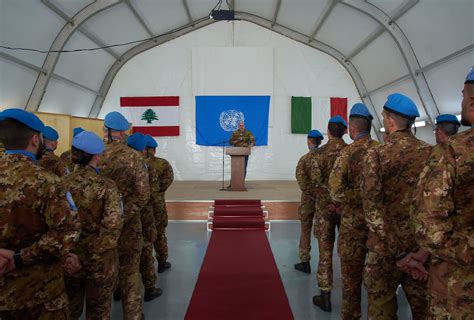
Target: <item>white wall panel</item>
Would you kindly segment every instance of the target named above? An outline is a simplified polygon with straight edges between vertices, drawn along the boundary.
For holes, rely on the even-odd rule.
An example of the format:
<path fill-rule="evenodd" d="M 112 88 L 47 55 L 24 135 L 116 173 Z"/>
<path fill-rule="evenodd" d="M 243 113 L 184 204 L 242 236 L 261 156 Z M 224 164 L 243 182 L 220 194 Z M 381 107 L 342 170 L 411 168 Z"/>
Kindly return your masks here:
<path fill-rule="evenodd" d="M 282 0 L 277 22 L 279 24 L 300 32 L 309 36 L 313 32 L 317 22 L 328 0 L 296 0 L 288 1 Z"/>
<path fill-rule="evenodd" d="M 87 117 L 95 98 L 95 95 L 89 91 L 82 89 L 59 80 L 51 79 L 42 102 L 38 111 L 45 112 L 67 114 L 75 116 Z"/>
<path fill-rule="evenodd" d="M 257 1 L 253 0 L 239 0 L 235 2 L 235 11 L 246 12 L 258 15 L 268 20 L 272 20 L 274 15 L 277 3 L 277 0 L 261 0 Z M 278 18 L 277 21 L 278 24 Z"/>
<path fill-rule="evenodd" d="M 24 108 L 27 102 L 31 90 L 36 80 L 38 73 L 30 69 L 11 62 L 0 57 L 0 107 L 9 108 Z"/>
<path fill-rule="evenodd" d="M 132 2 L 137 10 L 143 18 L 147 26 L 157 35 L 172 30 L 189 23 L 182 1 L 170 0 L 164 0 L 160 1 L 152 0 L 134 0 Z"/>
<path fill-rule="evenodd" d="M 350 104 L 359 99 L 355 86 L 344 68 L 329 56 L 299 43 L 247 22 L 220 22 L 177 39 L 138 55 L 125 65 L 117 75 L 106 98 L 100 117 L 113 110 L 118 110 L 120 96 L 141 95 L 180 95 L 180 119 L 181 135 L 177 137 L 163 137 L 158 139 L 158 154 L 168 159 L 172 164 L 178 180 L 220 180 L 222 149 L 218 147 L 205 147 L 196 145 L 194 118 L 195 106 L 192 85 L 192 50 L 201 47 L 231 46 L 240 47 L 249 42 L 252 47 L 256 44 L 256 37 L 261 37 L 261 42 L 273 50 L 274 78 L 273 94 L 271 98 L 271 109 L 269 135 L 269 146 L 253 148 L 248 169 L 248 180 L 293 180 L 295 167 L 300 156 L 306 152 L 306 136 L 291 134 L 290 100 L 292 95 L 304 95 L 327 99 L 332 96 L 349 97 Z M 230 159 L 226 158 L 227 180 L 230 170 Z M 322 123 L 317 126 L 325 128 L 326 124 Z M 228 92 L 215 92 L 224 95 Z M 240 94 L 245 95 L 244 89 Z"/>
<path fill-rule="evenodd" d="M 386 13 L 389 14 L 392 12 L 402 4 L 403 4 L 404 0 L 371 0 L 367 2 L 369 2 L 377 7 Z"/>
<path fill-rule="evenodd" d="M 71 17 L 73 16 L 82 9 L 88 5 L 94 2 L 93 0 L 50 0 L 52 3 L 63 11 L 69 16 Z"/>

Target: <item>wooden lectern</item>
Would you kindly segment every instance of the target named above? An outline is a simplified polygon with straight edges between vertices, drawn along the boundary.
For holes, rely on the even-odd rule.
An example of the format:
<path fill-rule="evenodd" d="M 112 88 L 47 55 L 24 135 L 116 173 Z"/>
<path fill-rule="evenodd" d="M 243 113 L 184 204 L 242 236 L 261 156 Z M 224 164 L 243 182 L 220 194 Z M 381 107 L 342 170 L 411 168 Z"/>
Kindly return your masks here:
<path fill-rule="evenodd" d="M 251 148 L 247 147 L 230 147 L 226 149 L 226 154 L 231 156 L 231 191 L 246 191 L 245 184 L 245 178 L 244 174 L 245 164 L 245 156 L 251 155 Z"/>

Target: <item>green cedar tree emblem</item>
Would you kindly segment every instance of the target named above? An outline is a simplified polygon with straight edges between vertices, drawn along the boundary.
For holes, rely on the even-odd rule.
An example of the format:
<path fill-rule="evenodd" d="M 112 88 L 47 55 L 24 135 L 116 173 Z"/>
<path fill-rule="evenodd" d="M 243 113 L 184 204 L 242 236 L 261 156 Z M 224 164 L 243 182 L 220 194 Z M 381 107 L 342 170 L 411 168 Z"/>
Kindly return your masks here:
<path fill-rule="evenodd" d="M 153 120 L 159 120 L 159 119 L 156 114 L 152 109 L 147 109 L 142 115 L 141 120 L 146 120 L 147 122 L 147 124 L 151 124 Z"/>

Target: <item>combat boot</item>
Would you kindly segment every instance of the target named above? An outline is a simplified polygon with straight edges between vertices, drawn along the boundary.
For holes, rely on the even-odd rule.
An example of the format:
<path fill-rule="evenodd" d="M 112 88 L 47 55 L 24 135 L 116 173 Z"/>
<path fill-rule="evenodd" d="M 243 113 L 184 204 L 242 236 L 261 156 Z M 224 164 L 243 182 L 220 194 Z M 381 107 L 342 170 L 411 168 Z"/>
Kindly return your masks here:
<path fill-rule="evenodd" d="M 332 292 L 328 291 L 321 291 L 321 295 L 317 295 L 313 296 L 313 304 L 317 306 L 323 310 L 323 311 L 330 312 L 332 311 L 331 305 L 330 294 Z"/>
<path fill-rule="evenodd" d="M 161 288 L 153 288 L 149 289 L 145 289 L 144 301 L 147 302 L 154 300 L 156 298 L 157 298 L 162 295 L 163 292 Z"/>
<path fill-rule="evenodd" d="M 302 262 L 295 264 L 294 267 L 297 270 L 301 271 L 305 273 L 311 273 L 311 269 L 310 264 L 309 262 Z"/>
<path fill-rule="evenodd" d="M 162 263 L 158 263 L 158 267 L 157 271 L 158 273 L 162 273 L 167 269 L 171 268 L 171 263 L 169 262 L 166 262 Z"/>
<path fill-rule="evenodd" d="M 116 301 L 120 301 L 121 299 L 121 293 L 120 289 L 116 289 L 113 294 L 113 300 Z"/>

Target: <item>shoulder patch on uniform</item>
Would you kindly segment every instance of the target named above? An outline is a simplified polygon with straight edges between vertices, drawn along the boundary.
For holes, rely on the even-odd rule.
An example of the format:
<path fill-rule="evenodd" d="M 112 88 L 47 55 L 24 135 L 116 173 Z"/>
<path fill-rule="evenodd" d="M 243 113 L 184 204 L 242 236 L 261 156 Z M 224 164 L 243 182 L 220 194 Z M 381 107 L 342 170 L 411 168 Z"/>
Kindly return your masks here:
<path fill-rule="evenodd" d="M 66 192 L 66 198 L 71 210 L 75 212 L 79 211 L 78 210 L 78 208 L 76 206 L 71 193 L 69 192 L 70 191 Z"/>

